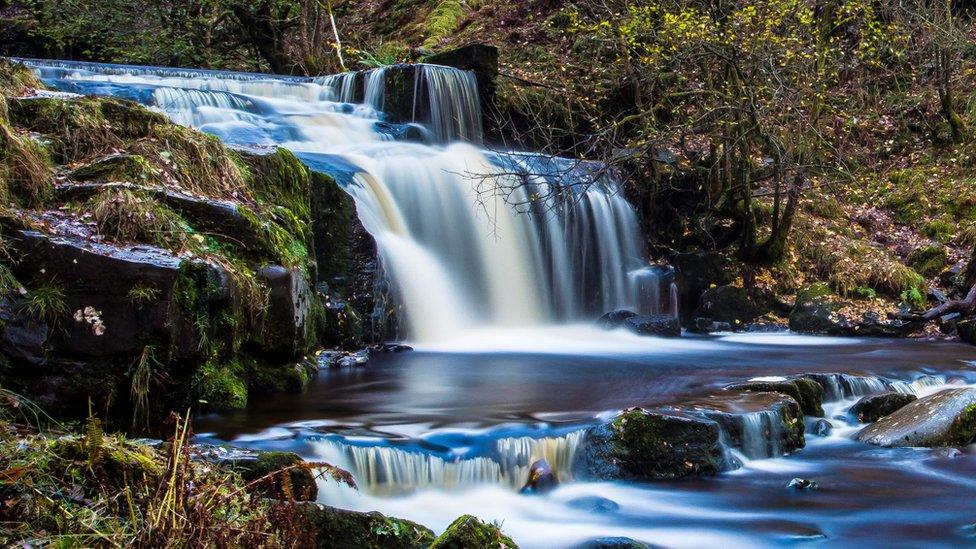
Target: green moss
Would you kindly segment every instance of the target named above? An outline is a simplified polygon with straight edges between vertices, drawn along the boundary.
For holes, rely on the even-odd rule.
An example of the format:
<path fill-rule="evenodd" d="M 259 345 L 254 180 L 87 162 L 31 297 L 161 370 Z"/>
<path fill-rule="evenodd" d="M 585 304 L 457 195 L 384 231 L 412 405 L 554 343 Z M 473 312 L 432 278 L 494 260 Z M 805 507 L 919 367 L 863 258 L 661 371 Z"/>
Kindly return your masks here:
<path fill-rule="evenodd" d="M 246 369 L 246 374 L 248 381 L 249 393 L 254 394 L 280 392 L 300 392 L 306 387 L 311 378 L 310 368 L 302 364 L 289 364 L 278 366 L 272 366 L 254 360 Z"/>
<path fill-rule="evenodd" d="M 691 474 L 704 475 L 717 474 L 723 467 L 718 425 L 710 422 L 656 413 L 649 413 L 639 409 L 631 409 L 619 415 L 612 423 L 614 453 L 621 466 L 631 475 L 641 478 L 677 478 Z"/>
<path fill-rule="evenodd" d="M 421 525 L 409 521 L 386 516 L 378 512 L 364 513 L 321 506 L 309 507 L 309 520 L 313 523 L 317 533 L 316 546 L 320 549 L 416 549 L 429 547 L 435 538 L 432 531 Z"/>
<path fill-rule="evenodd" d="M 69 177 L 77 181 L 126 182 L 138 183 L 147 181 L 155 176 L 156 171 L 143 156 L 128 154 L 114 154 L 99 159 L 78 168 L 69 173 Z"/>
<path fill-rule="evenodd" d="M 457 31 L 464 13 L 464 9 L 459 0 L 440 0 L 427 17 L 425 28 L 427 38 L 423 44 L 428 47 L 433 47 Z"/>
<path fill-rule="evenodd" d="M 926 236 L 935 240 L 943 244 L 947 244 L 954 238 L 956 229 L 954 224 L 944 219 L 935 219 L 924 224 L 921 228 L 921 233 Z"/>
<path fill-rule="evenodd" d="M 510 549 L 518 547 L 512 539 L 502 533 L 498 525 L 488 524 L 471 515 L 464 515 L 456 519 L 430 546 L 430 549 L 465 549 L 472 548 L 495 549 Z"/>
<path fill-rule="evenodd" d="M 831 288 L 827 284 L 820 282 L 813 284 L 802 290 L 797 293 L 796 300 L 797 303 L 804 303 L 820 297 L 825 297 L 832 294 Z"/>
<path fill-rule="evenodd" d="M 948 254 L 944 246 L 938 245 L 927 245 L 916 249 L 911 252 L 908 257 L 908 262 L 913 269 L 924 276 L 929 277 L 937 275 L 944 270 L 948 262 Z"/>
<path fill-rule="evenodd" d="M 193 230 L 180 215 L 148 193 L 134 191 L 126 189 L 107 189 L 100 192 L 79 207 L 79 213 L 86 212 L 91 213 L 98 227 L 99 233 L 117 242 L 124 243 L 139 242 L 166 248 L 178 252 L 192 242 L 189 237 Z"/>
<path fill-rule="evenodd" d="M 814 416 L 824 416 L 822 405 L 824 391 L 822 386 L 815 381 L 807 378 L 797 378 L 783 381 L 761 382 L 751 382 L 739 383 L 728 387 L 729 390 L 733 390 L 753 392 L 777 392 L 792 397 L 800 405 L 802 413 Z"/>
<path fill-rule="evenodd" d="M 976 404 L 971 404 L 964 409 L 954 421 L 946 434 L 946 438 L 940 446 L 966 446 L 976 441 Z"/>
<path fill-rule="evenodd" d="M 207 410 L 222 411 L 244 408 L 247 402 L 248 392 L 246 384 L 242 377 L 242 369 L 239 361 L 232 360 L 227 363 L 218 365 L 208 362 L 198 369 L 191 380 L 192 392 L 196 398 L 195 404 L 199 407 Z"/>

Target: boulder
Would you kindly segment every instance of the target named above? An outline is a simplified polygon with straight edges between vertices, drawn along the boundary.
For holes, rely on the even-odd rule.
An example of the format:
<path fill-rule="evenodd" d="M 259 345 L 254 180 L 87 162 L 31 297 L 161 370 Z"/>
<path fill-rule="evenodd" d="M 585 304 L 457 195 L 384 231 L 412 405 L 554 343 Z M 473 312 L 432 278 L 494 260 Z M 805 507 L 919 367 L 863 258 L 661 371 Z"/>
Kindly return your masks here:
<path fill-rule="evenodd" d="M 297 454 L 290 452 L 268 451 L 270 452 L 260 452 L 253 458 L 232 460 L 229 464 L 240 473 L 242 478 L 249 483 L 254 482 L 256 491 L 272 499 L 302 501 L 315 501 L 318 491 L 315 476 L 311 468 L 305 465 L 305 461 Z"/>
<path fill-rule="evenodd" d="M 680 336 L 680 326 L 677 319 L 670 315 L 637 315 L 625 319 L 622 325 L 628 330 L 636 334 L 644 336 L 677 337 Z"/>
<path fill-rule="evenodd" d="M 816 436 L 824 437 L 829 436 L 833 429 L 833 424 L 829 420 L 821 418 L 819 419 L 813 424 L 812 431 Z"/>
<path fill-rule="evenodd" d="M 965 320 L 957 323 L 956 326 L 956 330 L 960 340 L 971 345 L 976 345 L 976 320 Z"/>
<path fill-rule="evenodd" d="M 818 488 L 818 484 L 814 481 L 806 479 L 800 478 L 794 478 L 788 483 L 787 488 L 799 491 L 805 491 L 814 490 Z"/>
<path fill-rule="evenodd" d="M 609 499 L 597 496 L 585 496 L 573 499 L 567 502 L 567 506 L 593 513 L 605 513 L 614 512 L 620 509 L 620 505 Z"/>
<path fill-rule="evenodd" d="M 788 379 L 776 380 L 752 380 L 727 386 L 726 390 L 735 391 L 764 392 L 776 392 L 790 396 L 799 403 L 804 414 L 815 416 L 824 416 L 822 405 L 824 397 L 824 388 L 814 380 L 808 377 L 797 377 Z"/>
<path fill-rule="evenodd" d="M 531 464 L 527 481 L 525 485 L 521 488 L 520 492 L 526 494 L 540 494 L 549 492 L 556 488 L 559 482 L 557 476 L 548 462 L 544 459 L 539 459 Z"/>
<path fill-rule="evenodd" d="M 635 408 L 624 412 L 611 421 L 587 430 L 574 461 L 574 469 L 581 477 L 596 479 L 666 479 L 694 475 L 711 475 L 730 469 L 732 464 L 727 460 L 721 441 L 721 430 L 717 422 L 698 416 L 687 416 Z"/>
<path fill-rule="evenodd" d="M 709 287 L 726 285 L 732 283 L 735 278 L 736 270 L 732 261 L 726 256 L 716 252 L 690 252 L 677 254 L 671 259 L 675 269 L 675 278 L 679 291 L 679 306 L 681 322 L 686 322 L 691 319 L 692 314 L 699 306 L 699 299 Z"/>
<path fill-rule="evenodd" d="M 733 326 L 726 322 L 717 322 L 707 318 L 695 317 L 688 326 L 688 330 L 694 333 L 707 334 L 719 332 L 729 332 L 733 331 Z"/>
<path fill-rule="evenodd" d="M 790 330 L 799 333 L 829 335 L 852 335 L 854 331 L 854 323 L 846 316 L 837 311 L 847 304 L 841 301 L 834 300 L 825 296 L 820 296 L 801 301 L 799 298 L 789 317 L 789 324 Z"/>
<path fill-rule="evenodd" d="M 752 322 L 768 311 L 768 308 L 762 306 L 754 300 L 744 288 L 730 285 L 725 285 L 707 289 L 701 296 L 699 306 L 693 315 L 695 319 L 707 319 L 715 322 L 728 324 L 734 329 L 742 329 L 746 323 Z"/>
<path fill-rule="evenodd" d="M 887 416 L 917 399 L 916 395 L 902 393 L 890 392 L 866 396 L 862 398 L 849 409 L 849 413 L 858 421 L 862 423 L 872 423 L 885 416 Z"/>
<path fill-rule="evenodd" d="M 620 328 L 627 319 L 638 316 L 635 312 L 627 310 L 616 310 L 603 314 L 597 321 L 597 325 L 608 330 Z"/>
<path fill-rule="evenodd" d="M 725 443 L 740 450 L 747 458 L 763 458 L 776 457 L 803 448 L 805 444 L 803 415 L 799 405 L 790 395 L 774 392 L 724 392 L 686 400 L 661 409 L 665 412 L 703 418 L 715 422 L 720 426 Z"/>
<path fill-rule="evenodd" d="M 430 545 L 430 549 L 469 549 L 473 548 L 486 549 L 517 549 L 518 545 L 495 525 L 486 523 L 471 515 L 463 515 L 457 519 L 439 536 Z"/>
<path fill-rule="evenodd" d="M 314 530 L 315 547 L 321 549 L 417 549 L 429 547 L 435 539 L 434 533 L 429 529 L 419 524 L 406 520 L 386 516 L 378 512 L 367 513 L 340 509 L 320 504 L 306 503 L 297 507 Z"/>
<path fill-rule="evenodd" d="M 308 339 L 312 330 L 309 324 L 311 300 L 315 298 L 304 273 L 298 268 L 287 268 L 277 265 L 269 265 L 257 270 L 257 278 L 264 282 L 269 290 L 268 307 L 262 318 L 260 349 L 261 354 L 289 361 L 298 359 L 309 346 Z"/>
<path fill-rule="evenodd" d="M 944 390 L 909 403 L 893 413 L 862 429 L 855 437 L 859 441 L 886 447 L 943 447 L 967 445 L 976 440 L 976 389 L 966 388 L 953 388 Z"/>

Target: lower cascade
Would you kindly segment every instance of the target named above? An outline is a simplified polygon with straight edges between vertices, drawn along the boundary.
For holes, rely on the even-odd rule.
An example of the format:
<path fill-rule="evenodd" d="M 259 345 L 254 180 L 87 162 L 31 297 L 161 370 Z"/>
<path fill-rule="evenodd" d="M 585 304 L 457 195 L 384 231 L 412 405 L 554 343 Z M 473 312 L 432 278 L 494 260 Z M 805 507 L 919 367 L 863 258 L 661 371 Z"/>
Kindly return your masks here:
<path fill-rule="evenodd" d="M 619 181 L 599 164 L 513 152 L 494 152 L 481 149 L 481 113 L 473 74 L 438 65 L 421 65 L 413 74 L 415 91 L 411 122 L 399 127 L 415 130 L 423 142 L 398 141 L 381 108 L 389 98 L 384 69 L 313 79 L 250 74 L 27 60 L 47 84 L 65 92 L 109 94 L 138 101 L 167 113 L 174 121 L 204 130 L 235 146 L 280 146 L 291 150 L 312 168 L 335 176 L 354 198 L 361 221 L 377 242 L 379 254 L 401 308 L 403 336 L 416 341 L 436 340 L 466 329 L 527 326 L 584 320 L 612 310 L 628 309 L 647 314 L 661 313 L 662 293 L 644 261 L 635 211 L 619 193 Z"/>
<path fill-rule="evenodd" d="M 360 489 L 372 495 L 384 495 L 402 493 L 431 488 L 443 490 L 453 490 L 491 485 L 517 490 L 526 484 L 531 466 L 536 460 L 543 459 L 550 464 L 557 478 L 564 481 L 571 479 L 573 458 L 583 437 L 583 431 L 575 431 L 564 436 L 539 438 L 519 437 L 498 439 L 489 455 L 453 460 L 419 451 L 406 450 L 388 446 L 361 446 L 334 440 L 319 441 L 313 444 L 316 458 L 342 467 L 352 473 Z"/>

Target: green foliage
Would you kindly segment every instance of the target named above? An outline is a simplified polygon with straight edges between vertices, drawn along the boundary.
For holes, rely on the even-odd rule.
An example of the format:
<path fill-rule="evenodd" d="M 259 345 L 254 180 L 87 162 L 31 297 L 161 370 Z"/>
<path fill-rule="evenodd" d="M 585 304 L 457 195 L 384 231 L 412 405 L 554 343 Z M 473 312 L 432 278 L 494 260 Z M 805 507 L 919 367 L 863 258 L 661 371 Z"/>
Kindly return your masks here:
<path fill-rule="evenodd" d="M 926 302 L 924 294 L 916 287 L 912 287 L 900 293 L 900 298 L 902 302 L 920 308 L 924 306 Z"/>
<path fill-rule="evenodd" d="M 0 208 L 10 205 L 37 206 L 49 199 L 52 192 L 53 166 L 48 150 L 36 139 L 28 135 L 20 135 L 0 121 Z"/>
<path fill-rule="evenodd" d="M 121 243 L 138 242 L 146 243 L 174 250 L 180 250 L 190 243 L 189 236 L 193 231 L 181 216 L 149 194 L 125 189 L 106 189 L 81 206 L 81 211 L 90 212 L 102 235 Z"/>
<path fill-rule="evenodd" d="M 916 271 L 924 276 L 929 277 L 937 275 L 946 267 L 948 260 L 948 255 L 944 246 L 938 245 L 927 245 L 916 249 L 911 252 L 908 257 L 908 262 Z"/>
<path fill-rule="evenodd" d="M 406 62 L 409 58 L 409 46 L 402 42 L 393 41 L 391 42 L 382 42 L 373 52 L 365 51 L 358 51 L 359 61 L 360 65 L 366 68 L 377 68 Z"/>
<path fill-rule="evenodd" d="M 955 236 L 955 225 L 951 222 L 944 219 L 935 219 L 926 223 L 922 226 L 921 231 L 922 234 L 943 244 L 951 242 Z"/>
<path fill-rule="evenodd" d="M 58 323 L 68 312 L 65 296 L 64 287 L 54 282 L 47 282 L 28 291 L 23 307 L 26 314 L 35 319 L 51 323 Z"/>
<path fill-rule="evenodd" d="M 147 284 L 138 284 L 129 290 L 128 295 L 129 299 L 136 305 L 139 307 L 155 302 L 159 299 L 161 292 L 159 289 Z"/>
<path fill-rule="evenodd" d="M 455 32 L 458 28 L 464 13 L 464 8 L 460 0 L 440 0 L 427 17 L 426 28 L 426 33 L 427 37 L 424 43 L 426 47 L 432 47 L 437 45 L 443 40 Z"/>

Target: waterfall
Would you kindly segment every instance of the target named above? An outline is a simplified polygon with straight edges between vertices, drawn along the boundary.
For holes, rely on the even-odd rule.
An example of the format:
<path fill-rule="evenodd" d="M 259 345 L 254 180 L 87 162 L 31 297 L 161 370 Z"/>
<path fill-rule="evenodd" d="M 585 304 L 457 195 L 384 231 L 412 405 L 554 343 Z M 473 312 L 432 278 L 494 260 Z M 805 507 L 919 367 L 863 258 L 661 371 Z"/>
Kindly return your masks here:
<path fill-rule="evenodd" d="M 484 327 L 512 328 L 592 319 L 609 310 L 625 308 L 660 313 L 661 291 L 638 273 L 645 267 L 636 213 L 620 193 L 616 174 L 597 163 L 516 152 L 492 152 L 478 148 L 482 140 L 481 113 L 475 76 L 470 72 L 430 65 L 413 66 L 413 115 L 439 145 L 394 140 L 385 112 L 392 100 L 391 71 L 407 69 L 395 67 L 316 78 L 300 78 L 226 72 L 26 60 L 48 85 L 68 92 L 109 94 L 136 100 L 168 114 L 174 121 L 204 130 L 235 146 L 277 145 L 294 151 L 312 169 L 334 174 L 354 200 L 362 223 L 376 240 L 383 269 L 392 282 L 393 294 L 401 303 L 403 335 L 420 342 L 451 336 L 462 330 Z"/>
<path fill-rule="evenodd" d="M 570 479 L 573 457 L 583 437 L 583 431 L 575 431 L 565 436 L 538 438 L 524 437 L 499 439 L 495 442 L 493 455 L 462 458 L 435 455 L 421 451 L 407 450 L 389 446 L 361 446 L 337 440 L 324 440 L 313 443 L 317 458 L 349 470 L 361 490 L 373 495 L 387 495 L 431 488 L 446 490 L 456 490 L 485 485 L 498 485 L 514 490 L 521 488 L 527 481 L 531 464 L 538 459 L 546 459 L 559 479 L 565 481 Z"/>

